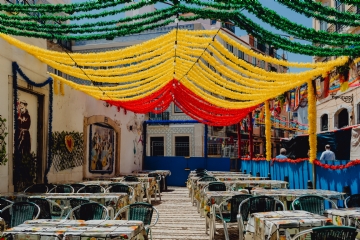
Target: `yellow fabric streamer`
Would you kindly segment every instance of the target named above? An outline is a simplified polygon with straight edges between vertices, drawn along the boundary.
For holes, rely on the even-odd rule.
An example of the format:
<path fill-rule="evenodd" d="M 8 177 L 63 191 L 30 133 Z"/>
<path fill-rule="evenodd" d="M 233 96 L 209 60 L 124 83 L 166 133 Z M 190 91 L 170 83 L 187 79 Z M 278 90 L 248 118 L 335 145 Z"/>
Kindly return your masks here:
<path fill-rule="evenodd" d="M 265 127 L 266 145 L 266 160 L 269 161 L 270 161 L 272 156 L 271 145 L 271 115 L 269 106 L 269 102 L 267 101 L 265 101 Z"/>
<path fill-rule="evenodd" d="M 55 95 L 58 95 L 59 91 L 58 86 L 58 80 L 57 79 L 53 79 L 53 83 L 54 89 L 53 90 Z"/>
<path fill-rule="evenodd" d="M 310 163 L 314 163 L 312 162 L 316 159 L 317 145 L 316 124 L 316 98 L 314 92 L 314 88 L 312 84 L 312 80 L 308 80 L 307 84 L 308 88 L 308 112 L 309 130 L 308 128 L 309 138 L 310 154 L 309 159 Z"/>

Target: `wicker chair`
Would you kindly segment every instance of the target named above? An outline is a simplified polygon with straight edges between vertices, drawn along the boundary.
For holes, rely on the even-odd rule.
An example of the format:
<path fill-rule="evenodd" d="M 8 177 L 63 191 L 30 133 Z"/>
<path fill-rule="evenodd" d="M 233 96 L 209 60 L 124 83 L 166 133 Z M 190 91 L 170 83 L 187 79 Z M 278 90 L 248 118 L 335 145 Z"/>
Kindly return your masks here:
<path fill-rule="evenodd" d="M 126 217 L 127 215 L 127 220 L 134 220 L 143 221 L 147 235 L 151 234 L 150 235 L 150 239 L 152 239 L 151 227 L 155 226 L 158 221 L 159 215 L 158 210 L 150 204 L 146 203 L 134 203 L 124 207 L 117 212 L 114 218 L 114 220 L 118 219 L 120 217 L 122 213 L 127 212 Z M 155 209 L 156 215 L 157 213 L 156 218 L 153 224 L 151 224 L 152 218 L 152 216 Z"/>
<path fill-rule="evenodd" d="M 30 186 L 23 191 L 26 193 L 45 193 L 49 192 L 49 188 L 47 184 L 34 184 Z"/>
<path fill-rule="evenodd" d="M 73 187 L 70 185 L 65 184 L 61 185 L 58 185 L 49 191 L 49 193 L 74 193 L 75 191 Z"/>
<path fill-rule="evenodd" d="M 7 206 L 1 210 L 0 215 L 5 221 L 7 225 L 8 229 L 14 227 L 23 223 L 27 220 L 37 219 L 39 217 L 40 213 L 40 208 L 37 204 L 30 202 L 16 202 L 12 204 Z"/>
<path fill-rule="evenodd" d="M 85 186 L 81 188 L 76 192 L 79 193 L 105 193 L 106 189 L 99 185 L 85 185 Z"/>
<path fill-rule="evenodd" d="M 109 212 L 107 208 L 101 204 L 94 202 L 88 202 L 90 203 L 85 203 L 74 208 L 70 211 L 66 217 L 66 219 L 71 218 L 69 219 L 86 220 L 105 220 L 109 219 Z"/>
<path fill-rule="evenodd" d="M 360 231 L 360 230 L 354 227 L 342 226 L 321 226 L 323 227 L 318 227 L 302 231 L 295 235 L 291 240 L 295 240 L 299 238 L 299 237 L 310 233 L 311 239 L 312 240 L 322 240 L 326 239 L 331 240 L 355 240 L 357 235 Z"/>
<path fill-rule="evenodd" d="M 64 210 L 60 205 L 55 202 L 48 199 L 42 198 L 31 198 L 31 197 L 27 200 L 30 202 L 34 203 L 39 206 L 41 210 L 39 215 L 38 218 L 41 219 L 52 219 L 54 214 L 53 210 L 52 212 L 53 207 L 55 207 L 61 211 L 56 211 L 56 215 L 60 214 L 58 218 L 62 218 L 63 214 L 64 214 Z"/>
<path fill-rule="evenodd" d="M 344 203 L 346 208 L 353 207 L 360 207 L 360 194 L 354 194 L 349 196 L 345 199 Z"/>
<path fill-rule="evenodd" d="M 292 209 L 295 210 L 303 210 L 316 214 L 323 215 L 323 214 L 325 210 L 325 201 L 329 201 L 332 205 L 332 207 L 337 209 L 338 208 L 336 204 L 331 200 L 325 197 L 317 195 L 305 195 L 299 197 L 292 202 Z"/>
<path fill-rule="evenodd" d="M 131 201 L 132 203 L 135 195 L 134 188 L 130 186 L 120 183 L 111 183 L 113 184 L 109 184 L 109 186 L 106 190 L 106 192 L 121 193 L 127 193 L 129 196 L 130 203 Z"/>
<path fill-rule="evenodd" d="M 244 236 L 245 224 L 248 220 L 249 216 L 253 213 L 262 212 L 266 212 L 279 210 L 283 211 L 285 208 L 282 202 L 279 200 L 269 196 L 256 196 L 245 199 L 239 206 L 238 213 L 237 217 L 239 229 L 239 239 L 244 239 Z"/>

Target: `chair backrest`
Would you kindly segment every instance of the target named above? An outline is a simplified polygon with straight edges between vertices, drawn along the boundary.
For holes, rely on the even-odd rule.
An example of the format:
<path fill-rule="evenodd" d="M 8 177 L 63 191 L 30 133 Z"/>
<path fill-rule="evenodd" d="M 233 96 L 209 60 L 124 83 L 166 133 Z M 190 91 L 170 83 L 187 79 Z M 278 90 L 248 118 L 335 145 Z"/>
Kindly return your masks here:
<path fill-rule="evenodd" d="M 205 176 L 200 178 L 199 177 L 198 181 L 217 181 L 219 180 L 214 177 L 210 176 Z"/>
<path fill-rule="evenodd" d="M 38 205 L 34 203 L 30 202 L 16 202 L 2 209 L 0 216 L 4 219 L 8 226 L 8 228 L 10 228 L 14 227 L 23 223 L 27 220 L 37 219 L 40 213 L 40 209 Z M 7 219 L 6 220 L 7 217 L 11 217 Z"/>
<path fill-rule="evenodd" d="M 127 185 L 120 183 L 112 183 L 114 184 L 110 184 L 108 188 L 107 187 L 106 192 L 123 193 L 130 193 L 131 189 L 131 187 Z"/>
<path fill-rule="evenodd" d="M 237 194 L 239 195 L 234 195 L 229 201 L 230 205 L 231 203 L 230 220 L 232 222 L 236 222 L 237 220 L 237 214 L 241 214 L 243 213 L 239 212 L 239 207 L 242 202 L 247 199 L 253 196 L 249 194 Z"/>
<path fill-rule="evenodd" d="M 130 182 L 139 182 L 139 181 L 138 177 L 129 175 L 130 176 L 124 176 L 123 181 Z"/>
<path fill-rule="evenodd" d="M 160 181 L 161 179 L 161 175 L 157 173 L 150 173 L 149 172 L 148 177 L 155 177 L 157 181 Z"/>
<path fill-rule="evenodd" d="M 153 207 L 151 204 L 147 203 L 133 203 L 135 204 L 130 204 L 129 209 L 129 213 L 128 220 L 136 220 L 143 221 L 145 225 L 150 225 L 151 223 L 153 212 Z"/>
<path fill-rule="evenodd" d="M 284 210 L 284 206 L 282 202 L 270 196 L 254 196 L 248 198 L 241 202 L 241 203 L 238 209 L 238 212 L 240 212 L 243 221 L 247 221 L 250 214 L 260 212 L 266 212 L 280 210 Z M 277 208 L 280 206 L 280 209 Z"/>
<path fill-rule="evenodd" d="M 85 203 L 72 209 L 66 218 L 70 217 L 71 216 L 75 217 L 78 220 L 105 220 L 109 218 L 109 213 L 107 208 L 101 204 L 94 202 L 88 202 L 90 203 Z"/>
<path fill-rule="evenodd" d="M 358 229 L 354 227 L 342 226 L 338 226 L 330 225 L 332 226 L 327 226 L 317 227 L 310 229 L 302 231 L 295 235 L 292 239 L 292 240 L 299 239 L 299 237 L 310 233 L 311 239 L 312 240 L 322 240 L 326 239 L 333 240 L 355 240 L 357 235 L 359 231 Z"/>
<path fill-rule="evenodd" d="M 299 197 L 292 202 L 292 209 L 295 210 L 303 210 L 316 214 L 323 215 L 323 214 L 325 210 L 325 200 L 330 201 L 333 206 L 333 208 L 337 208 L 336 204 L 331 200 L 322 196 L 316 195 L 305 195 Z"/>
<path fill-rule="evenodd" d="M 98 185 L 85 185 L 85 186 L 79 189 L 78 192 L 79 193 L 104 193 L 105 191 L 105 190 L 102 186 Z"/>
<path fill-rule="evenodd" d="M 86 199 L 80 198 L 72 198 L 69 200 L 71 208 L 73 209 L 83 204 L 88 203 L 91 201 Z M 76 219 L 80 219 L 80 216 L 77 211 L 73 213 Z"/>
<path fill-rule="evenodd" d="M 79 189 L 85 186 L 85 184 L 77 183 L 73 183 L 75 184 L 70 184 L 70 186 L 72 186 L 74 190 L 75 193 L 77 193 Z"/>
<path fill-rule="evenodd" d="M 45 184 L 32 184 L 34 185 L 30 186 L 24 190 L 24 192 L 29 193 L 47 193 L 49 190 L 48 186 Z"/>
<path fill-rule="evenodd" d="M 356 207 L 360 207 L 360 194 L 355 194 L 351 195 L 345 199 L 344 204 L 345 202 L 345 207 L 347 208 Z"/>
<path fill-rule="evenodd" d="M 196 169 L 193 170 L 197 173 L 200 172 L 204 172 L 208 171 L 204 168 L 198 168 Z"/>
<path fill-rule="evenodd" d="M 13 202 L 8 200 L 4 198 L 0 198 L 0 210 L 1 210 L 7 206 L 11 205 Z"/>
<path fill-rule="evenodd" d="M 75 192 L 74 188 L 70 185 L 62 184 L 64 185 L 58 185 L 49 191 L 49 192 L 58 193 L 73 193 Z"/>
<path fill-rule="evenodd" d="M 226 186 L 224 182 L 210 182 L 207 187 L 208 191 L 226 191 Z"/>
<path fill-rule="evenodd" d="M 28 201 L 34 203 L 39 206 L 41 210 L 39 215 L 39 219 L 52 219 L 51 212 L 51 206 L 47 199 L 43 198 L 29 198 Z"/>

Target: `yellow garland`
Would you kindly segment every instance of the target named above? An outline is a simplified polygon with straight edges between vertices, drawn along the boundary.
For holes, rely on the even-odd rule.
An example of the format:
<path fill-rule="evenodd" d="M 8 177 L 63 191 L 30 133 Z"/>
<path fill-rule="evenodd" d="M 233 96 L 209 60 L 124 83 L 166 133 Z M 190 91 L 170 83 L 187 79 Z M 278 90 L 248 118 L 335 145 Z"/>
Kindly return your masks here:
<path fill-rule="evenodd" d="M 309 131 L 308 129 L 309 137 L 309 141 L 310 153 L 309 160 L 311 164 L 316 159 L 317 147 L 316 125 L 316 98 L 314 92 L 314 88 L 312 84 L 312 80 L 308 80 L 307 84 L 308 88 L 308 111 Z"/>
<path fill-rule="evenodd" d="M 270 161 L 272 156 L 271 141 L 271 115 L 269 106 L 269 102 L 267 101 L 265 101 L 265 127 L 266 145 L 266 160 L 269 161 Z"/>
<path fill-rule="evenodd" d="M 55 95 L 57 95 L 59 91 L 58 87 L 58 83 L 57 79 L 54 79 L 53 82 L 54 89 L 53 90 Z"/>

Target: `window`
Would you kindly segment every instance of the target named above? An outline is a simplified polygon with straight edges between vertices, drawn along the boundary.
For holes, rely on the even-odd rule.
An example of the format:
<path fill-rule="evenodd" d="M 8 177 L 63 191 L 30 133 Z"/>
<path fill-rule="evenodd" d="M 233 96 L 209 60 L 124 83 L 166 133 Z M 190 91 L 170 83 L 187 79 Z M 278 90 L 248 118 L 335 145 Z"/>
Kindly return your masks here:
<path fill-rule="evenodd" d="M 227 43 L 226 44 L 226 48 L 229 50 L 227 51 L 233 52 L 233 46 Z"/>
<path fill-rule="evenodd" d="M 339 129 L 349 125 L 349 117 L 347 109 L 342 109 L 337 115 L 338 125 L 337 123 L 337 128 Z"/>
<path fill-rule="evenodd" d="M 164 156 L 164 137 L 150 137 L 150 156 Z"/>
<path fill-rule="evenodd" d="M 183 113 L 183 112 L 178 106 L 174 104 L 174 113 Z"/>
<path fill-rule="evenodd" d="M 323 21 L 320 20 L 319 22 L 320 26 L 320 30 L 325 31 L 327 31 L 327 22 Z"/>
<path fill-rule="evenodd" d="M 257 66 L 257 59 L 254 57 L 252 57 L 252 64 L 255 66 Z"/>
<path fill-rule="evenodd" d="M 324 114 L 321 116 L 320 123 L 321 131 L 327 131 L 328 129 L 328 114 Z"/>
<path fill-rule="evenodd" d="M 341 12 L 345 12 L 345 4 L 344 4 L 340 1 L 339 0 L 335 0 L 335 6 L 337 11 Z"/>
<path fill-rule="evenodd" d="M 261 60 L 263 61 L 260 61 L 260 67 L 264 69 L 265 69 L 265 61 Z"/>
<path fill-rule="evenodd" d="M 211 19 L 210 21 L 210 25 L 215 25 L 217 21 L 216 19 Z"/>
<path fill-rule="evenodd" d="M 176 136 L 175 139 L 175 156 L 190 156 L 189 141 L 189 136 Z"/>
<path fill-rule="evenodd" d="M 238 51 L 238 58 L 240 59 L 244 59 L 244 52 L 243 52 L 239 50 Z"/>

